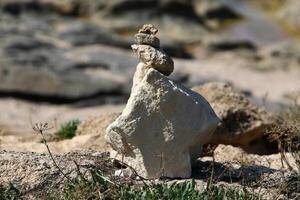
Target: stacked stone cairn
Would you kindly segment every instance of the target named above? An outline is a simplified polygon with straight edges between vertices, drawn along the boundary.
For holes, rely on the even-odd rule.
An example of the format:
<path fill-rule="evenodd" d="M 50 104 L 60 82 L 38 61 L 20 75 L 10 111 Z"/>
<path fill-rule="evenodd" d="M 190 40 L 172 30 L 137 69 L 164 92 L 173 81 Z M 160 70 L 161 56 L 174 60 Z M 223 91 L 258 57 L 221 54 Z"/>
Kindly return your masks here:
<path fill-rule="evenodd" d="M 153 25 L 148 24 L 143 26 L 135 36 L 135 40 L 136 44 L 133 44 L 132 47 L 133 50 L 139 58 L 140 61 L 150 68 L 152 67 L 153 68 L 165 75 L 168 76 L 173 72 L 174 68 L 174 63 L 172 59 L 165 53 L 160 49 L 160 40 L 155 36 L 158 31 Z"/>
<path fill-rule="evenodd" d="M 209 104 L 202 96 L 180 84 L 175 83 L 167 77 L 174 71 L 174 64 L 171 58 L 164 52 L 159 47 L 160 42 L 156 35 L 158 31 L 153 25 L 148 24 L 143 26 L 135 36 L 135 40 L 136 44 L 131 45 L 133 50 L 140 60 L 133 78 L 133 84 L 130 96 L 126 106 L 121 114 L 106 130 L 106 139 L 113 149 L 112 155 L 117 158 L 123 158 L 124 162 L 131 166 L 142 176 L 146 178 L 154 179 L 162 177 L 179 178 L 187 178 L 191 176 L 191 168 L 192 164 L 200 155 L 202 151 L 202 146 L 210 141 L 212 135 L 220 121 Z"/>

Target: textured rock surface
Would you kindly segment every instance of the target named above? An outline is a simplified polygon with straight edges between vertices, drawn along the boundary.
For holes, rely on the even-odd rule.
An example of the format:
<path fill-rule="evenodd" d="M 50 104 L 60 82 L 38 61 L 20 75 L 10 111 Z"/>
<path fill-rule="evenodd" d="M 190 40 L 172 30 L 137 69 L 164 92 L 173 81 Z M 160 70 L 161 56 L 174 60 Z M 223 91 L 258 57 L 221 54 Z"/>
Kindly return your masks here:
<path fill-rule="evenodd" d="M 276 117 L 265 110 L 257 107 L 249 102 L 249 100 L 243 95 L 235 91 L 232 87 L 227 84 L 221 83 L 209 83 L 202 86 L 193 87 L 192 90 L 201 94 L 207 99 L 218 116 L 222 121 L 222 125 L 218 127 L 218 128 L 213 135 L 211 142 L 215 144 L 228 144 L 241 147 L 245 150 L 251 153 L 271 153 L 272 151 L 276 151 L 275 145 L 268 141 L 266 134 L 269 128 L 276 124 Z"/>
<path fill-rule="evenodd" d="M 191 174 L 191 162 L 199 157 L 202 149 L 202 145 L 208 142 L 219 121 L 219 120 L 205 99 L 200 95 L 184 87 L 173 82 L 154 69 L 148 69 L 141 82 L 133 85 L 131 95 L 125 108 L 120 116 L 107 129 L 106 139 L 118 153 L 124 155 L 127 162 L 138 170 L 142 174 L 150 178 L 157 178 L 162 176 L 173 177 L 189 177 Z M 134 76 L 138 76 L 139 70 Z"/>
<path fill-rule="evenodd" d="M 174 68 L 174 64 L 171 58 L 166 54 L 162 51 L 151 46 L 147 45 L 132 45 L 132 48 L 133 50 L 139 58 L 141 62 L 142 62 L 146 65 L 155 69 L 167 76 L 171 74 L 173 72 Z"/>
<path fill-rule="evenodd" d="M 1 174 L 0 179 L 0 184 L 7 185 L 11 183 L 21 192 L 21 199 L 45 199 L 48 192 L 52 194 L 59 192 L 63 192 L 63 188 L 66 180 L 64 178 L 53 165 L 52 162 L 47 154 L 35 153 L 27 152 L 27 153 L 8 151 L 0 151 L 0 170 Z M 267 165 L 242 166 L 238 163 L 230 166 L 222 160 L 222 151 L 219 158 L 214 164 L 215 170 L 213 176 L 218 180 L 222 180 L 218 184 L 234 187 L 243 187 L 245 190 L 245 185 L 242 186 L 237 183 L 241 181 L 246 181 L 254 184 L 254 188 L 247 188 L 251 191 L 255 189 L 257 181 L 262 179 L 263 185 L 257 189 L 259 189 L 259 194 L 269 196 L 275 192 L 273 187 L 282 183 L 282 179 L 290 174 L 281 170 L 279 171 L 269 168 L 266 162 L 263 162 Z M 107 158 L 107 154 L 98 152 L 84 151 L 86 152 L 63 154 L 54 156 L 58 163 L 65 173 L 70 173 L 69 176 L 74 177 L 78 176 L 76 167 L 73 161 L 75 161 L 79 164 L 82 174 L 94 167 L 101 167 L 103 164 L 104 169 L 112 173 L 119 171 L 116 167 L 111 166 L 110 163 L 104 162 Z M 204 190 L 211 177 L 211 169 L 212 161 L 206 161 L 204 162 L 198 161 L 194 169 L 194 178 L 200 190 Z M 258 161 L 268 159 L 268 157 L 261 157 L 257 156 L 254 161 Z M 169 184 L 182 180 L 172 180 Z M 224 150 L 226 151 L 226 156 L 232 152 Z M 262 193 L 264 188 L 270 190 Z M 273 198 L 265 198 L 268 199 L 275 199 Z"/>
<path fill-rule="evenodd" d="M 12 183 L 21 193 L 24 199 L 40 199 L 38 196 L 42 199 L 46 198 L 48 191 L 51 195 L 57 192 L 64 186 L 65 181 L 67 181 L 55 166 L 50 158 L 50 156 L 44 153 L 35 153 L 27 152 L 27 153 L 7 151 L 0 151 L 0 185 L 4 184 L 5 185 Z M 86 151 L 81 153 L 76 152 L 60 155 L 54 155 L 55 160 L 63 170 L 70 178 L 74 178 L 78 176 L 78 172 L 74 161 L 78 163 L 82 174 L 87 173 L 89 169 L 96 166 L 100 166 L 103 161 L 108 158 L 108 153 L 103 153 Z"/>

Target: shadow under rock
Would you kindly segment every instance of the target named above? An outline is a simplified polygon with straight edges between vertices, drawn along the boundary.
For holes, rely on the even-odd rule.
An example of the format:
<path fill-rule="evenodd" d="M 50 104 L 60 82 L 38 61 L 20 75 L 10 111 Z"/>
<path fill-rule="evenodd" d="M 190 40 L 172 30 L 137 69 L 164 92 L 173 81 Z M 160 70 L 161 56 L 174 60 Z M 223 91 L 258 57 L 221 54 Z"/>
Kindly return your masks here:
<path fill-rule="evenodd" d="M 229 183 L 239 183 L 242 185 L 256 185 L 263 175 L 270 174 L 279 171 L 274 169 L 263 166 L 253 165 L 235 167 L 230 164 L 216 162 L 210 161 L 206 161 L 196 160 L 192 167 L 192 178 L 197 179 L 201 179 L 207 181 L 212 178 L 213 182 L 217 182 L 221 181 Z"/>

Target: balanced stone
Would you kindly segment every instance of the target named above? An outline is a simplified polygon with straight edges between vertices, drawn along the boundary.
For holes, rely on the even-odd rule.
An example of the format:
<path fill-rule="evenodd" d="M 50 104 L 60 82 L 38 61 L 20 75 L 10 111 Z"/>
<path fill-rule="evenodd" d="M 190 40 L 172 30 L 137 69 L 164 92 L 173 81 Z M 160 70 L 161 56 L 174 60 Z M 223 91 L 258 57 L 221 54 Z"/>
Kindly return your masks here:
<path fill-rule="evenodd" d="M 136 33 L 138 34 L 135 34 L 134 39 L 135 37 L 135 42 L 138 44 L 142 44 L 149 45 L 153 47 L 158 48 L 160 47 L 160 43 L 159 39 L 155 36 L 151 34 L 140 33 Z"/>
<path fill-rule="evenodd" d="M 161 50 L 148 45 L 137 45 L 135 44 L 131 46 L 133 50 L 138 57 L 140 61 L 144 63 L 145 65 L 150 66 L 163 74 L 167 76 L 169 75 L 173 72 L 174 68 L 174 63 L 173 61 L 166 53 Z"/>
<path fill-rule="evenodd" d="M 139 29 L 138 33 L 142 33 L 154 35 L 158 32 L 158 30 L 154 25 L 150 24 L 146 24 L 144 25 L 143 25 L 141 29 Z"/>

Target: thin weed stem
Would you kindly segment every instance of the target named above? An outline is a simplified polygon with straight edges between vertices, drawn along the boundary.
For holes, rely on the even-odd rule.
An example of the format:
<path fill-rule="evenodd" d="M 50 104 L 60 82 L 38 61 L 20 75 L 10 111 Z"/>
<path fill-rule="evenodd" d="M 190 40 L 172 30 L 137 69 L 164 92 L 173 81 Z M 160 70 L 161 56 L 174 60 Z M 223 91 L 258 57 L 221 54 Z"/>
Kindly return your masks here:
<path fill-rule="evenodd" d="M 42 138 L 42 140 L 47 149 L 49 155 L 54 165 L 57 169 L 68 181 L 72 182 L 72 181 L 63 171 L 59 166 L 55 160 L 53 155 L 49 147 L 44 135 L 44 131 L 46 131 L 52 129 L 52 127 L 50 127 L 49 128 L 48 123 L 37 123 L 32 127 L 34 131 L 40 134 Z"/>

